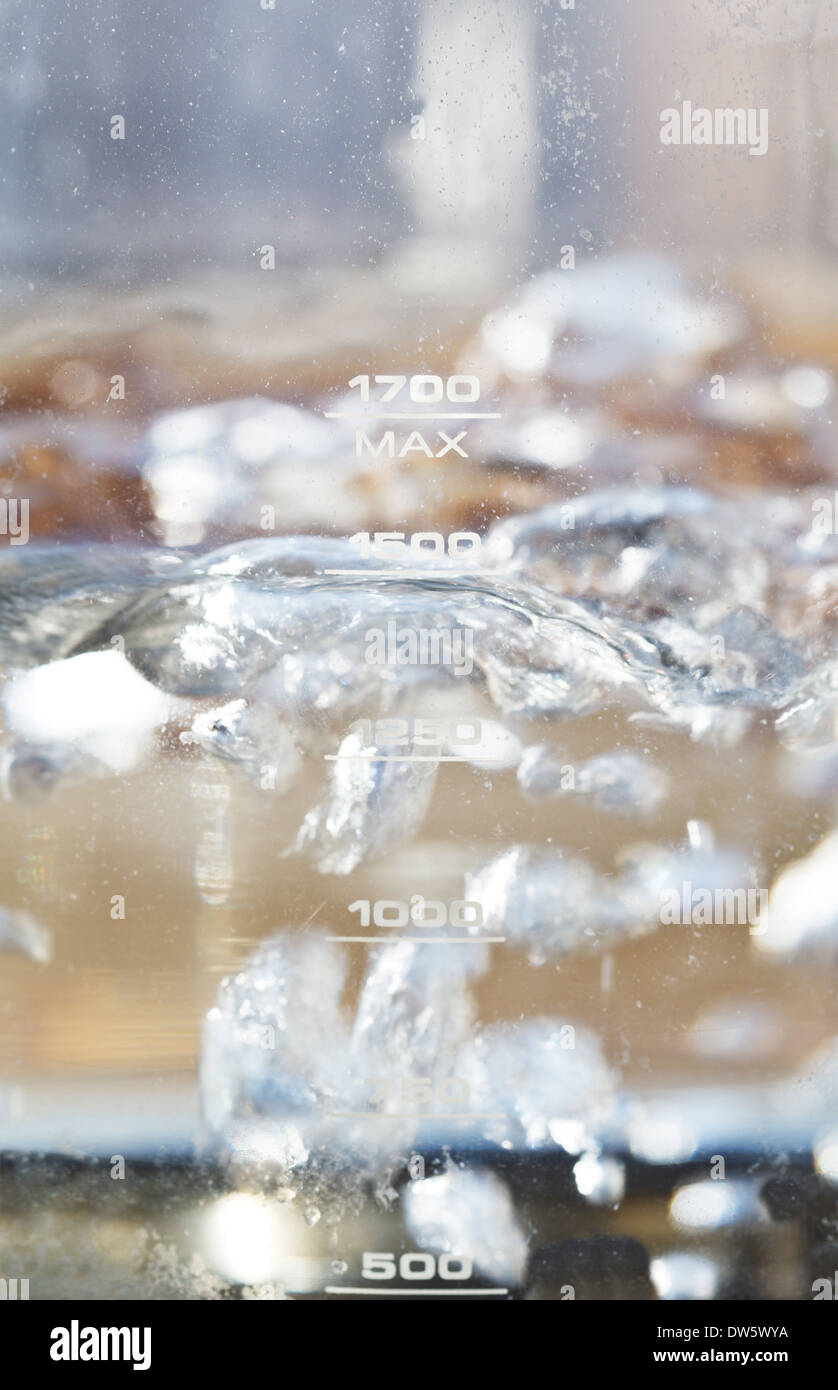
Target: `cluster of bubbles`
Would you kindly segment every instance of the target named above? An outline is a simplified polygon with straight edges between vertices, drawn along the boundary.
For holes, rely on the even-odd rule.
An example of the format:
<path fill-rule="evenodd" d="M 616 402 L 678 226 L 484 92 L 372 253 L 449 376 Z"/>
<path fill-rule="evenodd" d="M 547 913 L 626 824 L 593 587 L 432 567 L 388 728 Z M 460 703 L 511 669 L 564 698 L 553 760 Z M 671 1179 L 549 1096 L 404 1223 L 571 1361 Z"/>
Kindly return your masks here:
<path fill-rule="evenodd" d="M 577 764 L 571 788 L 556 744 L 519 738 L 519 720 L 560 721 L 616 709 L 634 722 L 730 750 L 760 726 L 795 763 L 791 783 L 802 797 L 834 784 L 838 767 L 838 670 L 832 637 L 838 539 L 812 526 L 815 489 L 783 495 L 630 478 L 491 524 L 468 570 L 430 554 L 364 559 L 349 541 L 305 534 L 239 541 L 201 553 L 66 545 L 13 547 L 0 554 L 0 699 L 6 731 L 0 749 L 0 791 L 13 801 L 44 797 L 65 782 L 128 772 L 174 727 L 174 754 L 220 761 L 244 781 L 257 782 L 267 764 L 280 791 L 297 787 L 308 758 L 335 755 L 324 784 L 282 853 L 305 856 L 322 875 L 343 876 L 390 853 L 421 832 L 449 744 L 442 733 L 422 761 L 399 757 L 376 732 L 378 717 L 403 718 L 429 699 L 470 695 L 488 733 L 464 754 L 475 770 L 492 766 L 532 802 L 579 798 L 605 815 L 651 819 L 668 801 L 670 778 L 646 756 L 615 747 Z M 262 942 L 238 973 L 223 981 L 205 1024 L 200 1083 L 208 1138 L 233 1157 L 291 1171 L 337 1168 L 374 1176 L 427 1140 L 446 1140 L 426 1116 L 384 1111 L 370 1123 L 367 1078 L 421 1076 L 435 1095 L 469 1097 L 471 1141 L 531 1151 L 553 1146 L 577 1157 L 578 1189 L 617 1199 L 621 1180 L 602 1153 L 607 1134 L 622 1123 L 619 1080 L 591 1032 L 554 1017 L 480 1026 L 473 988 L 488 967 L 489 947 L 442 951 L 404 940 L 372 949 L 354 1009 L 347 1006 L 347 955 L 322 927 L 288 928 Z M 669 364 L 671 389 L 690 390 L 698 363 L 736 342 L 744 330 L 737 310 L 693 301 L 672 276 L 640 263 L 597 278 L 547 276 L 483 325 L 481 343 L 499 380 L 569 380 L 592 391 L 609 381 Z M 342 518 L 363 522 L 343 429 L 289 404 L 247 400 L 177 412 L 153 425 L 143 466 L 166 544 L 190 545 L 213 533 L 233 507 L 250 519 L 256 498 L 297 489 L 300 526 L 318 522 L 324 490 Z M 484 907 L 482 930 L 498 929 L 535 964 L 610 949 L 657 929 L 661 887 L 688 879 L 697 887 L 745 881 L 748 863 L 704 834 L 688 844 L 640 846 L 607 875 L 578 854 L 515 842 L 472 869 L 464 891 Z M 486 1277 L 515 1281 L 524 1266 L 528 1241 L 499 1177 L 452 1166 L 406 1190 L 404 1219 L 425 1247 L 466 1251 Z M 755 950 L 784 958 L 810 952 L 834 960 L 838 938 L 838 839 L 834 832 L 777 877 Z M 505 448 L 532 467 L 565 468 L 606 448 L 593 415 L 573 420 L 549 402 Z M 372 664 L 361 657 L 366 633 L 389 627 L 473 634 L 475 662 L 467 675 L 439 666 Z M 48 961 L 50 935 L 26 912 L 0 910 L 0 945 Z M 781 383 L 789 412 L 818 411 L 829 397 L 829 383 L 801 373 Z M 740 423 L 761 397 L 756 389 L 736 406 Z M 722 409 L 701 402 L 705 423 Z M 363 714 L 369 732 L 346 728 Z"/>

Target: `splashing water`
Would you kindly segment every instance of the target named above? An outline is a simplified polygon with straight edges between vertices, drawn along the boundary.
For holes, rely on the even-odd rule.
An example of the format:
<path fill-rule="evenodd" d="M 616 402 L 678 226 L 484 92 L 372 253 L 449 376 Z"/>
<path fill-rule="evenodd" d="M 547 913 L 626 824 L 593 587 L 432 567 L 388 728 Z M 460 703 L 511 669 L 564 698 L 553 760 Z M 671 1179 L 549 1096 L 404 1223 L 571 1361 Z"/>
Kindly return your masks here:
<path fill-rule="evenodd" d="M 300 762 L 290 731 L 281 724 L 275 711 L 269 707 L 249 704 L 246 700 L 240 699 L 195 716 L 189 731 L 179 735 L 183 745 L 197 744 L 204 752 L 237 766 L 252 782 L 263 783 L 267 772 L 271 772 L 270 785 L 272 790 L 284 791 L 292 786 L 299 773 Z"/>
<path fill-rule="evenodd" d="M 451 1164 L 444 1173 L 408 1184 L 404 1196 L 405 1223 L 408 1231 L 421 1249 L 464 1257 L 472 1263 L 475 1271 L 496 1285 L 518 1286 L 522 1284 L 527 1262 L 528 1242 L 516 1213 L 509 1189 L 497 1176 L 488 1171 L 471 1170 Z"/>
<path fill-rule="evenodd" d="M 421 826 L 433 793 L 438 765 L 437 760 L 418 762 L 394 760 L 394 755 L 364 741 L 362 733 L 351 733 L 343 740 L 338 751 L 328 797 L 323 804 L 308 813 L 298 834 L 296 850 L 312 855 L 320 873 L 349 874 L 366 857 L 380 857 L 389 849 L 414 835 Z"/>
<path fill-rule="evenodd" d="M 569 764 L 559 751 L 547 745 L 534 745 L 524 750 L 517 771 L 518 782 L 526 794 L 535 801 L 568 795 L 588 800 L 598 809 L 624 816 L 651 816 L 659 807 L 669 791 L 669 780 L 665 773 L 637 754 L 619 750 L 595 756 L 575 766 Z"/>

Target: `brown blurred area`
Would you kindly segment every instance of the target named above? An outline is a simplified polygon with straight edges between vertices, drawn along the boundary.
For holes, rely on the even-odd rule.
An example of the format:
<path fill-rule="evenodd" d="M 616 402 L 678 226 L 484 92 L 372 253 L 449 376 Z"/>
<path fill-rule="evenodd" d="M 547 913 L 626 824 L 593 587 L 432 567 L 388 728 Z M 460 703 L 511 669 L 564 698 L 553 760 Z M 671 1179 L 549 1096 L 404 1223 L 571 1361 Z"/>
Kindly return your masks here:
<path fill-rule="evenodd" d="M 69 287 L 16 321 L 13 315 L 0 328 L 0 497 L 29 497 L 31 538 L 156 543 L 153 501 L 143 475 L 144 430 L 159 412 L 241 397 L 264 396 L 319 410 L 352 376 L 401 361 L 436 373 L 486 367 L 475 339 L 484 305 L 436 302 L 427 295 L 413 305 L 379 274 L 338 276 L 317 295 L 271 280 L 267 291 L 255 272 L 238 282 L 197 279 L 143 294 L 116 295 L 101 303 Z M 701 414 L 689 383 L 640 374 L 593 389 L 562 382 L 487 380 L 514 414 L 550 409 L 594 411 L 635 450 L 639 477 L 717 487 L 743 486 L 793 489 L 833 478 L 833 460 L 779 412 L 774 418 L 716 425 Z M 498 517 L 599 486 L 595 459 L 591 469 L 532 470 L 477 431 L 467 460 L 449 454 L 443 466 L 425 459 L 360 462 L 352 485 L 369 529 L 434 516 L 436 525 L 480 529 Z M 768 359 L 776 368 L 815 362 L 838 367 L 838 278 L 814 252 L 788 267 L 786 258 L 763 253 L 726 267 L 728 291 L 744 305 L 752 325 L 748 343 L 708 360 L 705 373 L 760 373 Z M 265 533 L 254 526 L 215 527 L 205 536 L 208 545 Z M 277 509 L 276 531 L 294 530 L 294 496 Z"/>

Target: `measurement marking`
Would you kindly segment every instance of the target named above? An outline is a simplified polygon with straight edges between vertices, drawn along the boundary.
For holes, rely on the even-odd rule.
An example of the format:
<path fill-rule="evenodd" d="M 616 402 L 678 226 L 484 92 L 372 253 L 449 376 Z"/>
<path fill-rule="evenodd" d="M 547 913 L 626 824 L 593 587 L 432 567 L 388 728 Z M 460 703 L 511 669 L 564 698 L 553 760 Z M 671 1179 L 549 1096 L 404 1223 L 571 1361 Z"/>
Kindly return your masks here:
<path fill-rule="evenodd" d="M 481 572 L 476 565 L 473 569 L 459 570 L 440 570 L 435 572 L 430 569 L 382 569 L 327 569 L 323 571 L 324 575 L 338 575 L 371 577 L 422 578 L 435 578 L 442 579 L 468 577 Z"/>
<path fill-rule="evenodd" d="M 373 936 L 331 936 L 326 939 L 333 942 L 354 943 L 397 944 L 401 942 L 416 944 L 434 944 L 473 945 L 502 943 L 506 941 L 506 937 L 463 938 L 394 937 L 384 938 Z"/>
<path fill-rule="evenodd" d="M 441 755 L 369 755 L 368 754 L 324 755 L 325 760 L 359 760 L 390 762 L 390 761 L 407 762 L 431 761 L 436 762 L 470 762 L 469 758 L 465 757 Z M 481 755 L 479 759 L 480 765 L 491 763 L 505 764 L 507 759 L 503 758 L 488 758 Z"/>
<path fill-rule="evenodd" d="M 431 423 L 436 420 L 453 420 L 502 419 L 501 412 L 447 412 L 434 414 L 426 413 L 386 413 L 374 414 L 350 412 L 324 412 L 324 418 L 353 420 L 378 421 L 403 420 L 407 421 L 418 420 Z"/>
<path fill-rule="evenodd" d="M 343 1286 L 326 1286 L 324 1291 L 328 1294 L 338 1294 L 342 1293 L 351 1294 L 397 1296 L 412 1296 L 416 1294 L 423 1296 L 500 1296 L 509 1295 L 509 1289 L 502 1288 L 477 1289 L 473 1288 L 457 1289 L 409 1289 L 401 1288 L 395 1289 Z"/>
<path fill-rule="evenodd" d="M 459 1119 L 482 1120 L 508 1118 L 504 1113 L 441 1112 L 325 1112 L 325 1117 L 329 1118 L 400 1119 L 429 1119 L 438 1120 Z"/>

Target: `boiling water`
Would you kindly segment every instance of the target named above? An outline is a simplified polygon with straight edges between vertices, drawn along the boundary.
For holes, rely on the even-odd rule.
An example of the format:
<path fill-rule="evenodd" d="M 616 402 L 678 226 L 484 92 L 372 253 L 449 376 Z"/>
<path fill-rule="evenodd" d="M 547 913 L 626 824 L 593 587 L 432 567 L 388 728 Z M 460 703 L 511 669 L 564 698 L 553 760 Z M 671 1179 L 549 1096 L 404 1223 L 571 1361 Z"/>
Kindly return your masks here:
<path fill-rule="evenodd" d="M 506 419 L 487 440 L 474 494 L 527 493 L 526 510 L 503 504 L 482 518 L 419 464 L 393 463 L 388 487 L 427 485 L 449 527 L 407 550 L 348 538 L 368 516 L 340 429 L 286 404 L 241 402 L 181 412 L 151 425 L 144 466 L 158 545 L 10 544 L 0 555 L 2 699 L 2 1144 L 8 1148 L 116 1162 L 189 1161 L 172 1188 L 187 1216 L 109 1214 L 98 1233 L 113 1282 L 208 1298 L 235 1288 L 256 1296 L 354 1296 L 416 1286 L 493 1296 L 603 1296 L 617 1249 L 621 1296 L 713 1296 L 756 1262 L 743 1241 L 774 1252 L 762 1294 L 806 1295 L 800 1252 L 775 1225 L 764 1185 L 813 1152 L 826 1181 L 834 1174 L 834 1067 L 836 676 L 831 610 L 838 552 L 822 483 L 754 488 L 676 477 L 607 444 L 618 436 L 599 404 L 571 420 L 542 392 L 527 404 L 514 382 L 517 353 L 531 361 L 547 313 L 580 317 L 595 347 L 568 355 L 563 370 L 590 388 L 643 364 L 650 347 L 622 279 L 616 320 L 585 321 L 586 303 L 553 305 L 545 283 L 527 293 L 511 327 L 491 318 L 483 329 Z M 274 506 L 301 456 L 330 479 L 338 457 L 345 533 L 253 537 L 253 507 Z M 670 358 L 689 322 L 692 347 L 676 395 L 742 326 L 674 297 Z M 681 1176 L 641 1210 L 626 1200 L 639 1165 L 682 1165 Z M 545 444 L 589 459 L 559 494 Z M 832 388 L 814 367 L 785 396 L 796 422 L 801 392 Z M 45 1280 L 80 1279 L 63 1236 Z M 720 1162 L 731 1165 L 721 1214 L 712 1188 Z M 817 401 L 803 437 L 817 473 Z M 741 401 L 733 418 L 745 433 L 753 424 Z M 9 1217 L 8 1240 L 29 1240 Z"/>

